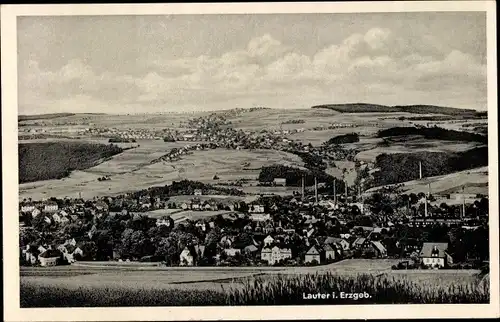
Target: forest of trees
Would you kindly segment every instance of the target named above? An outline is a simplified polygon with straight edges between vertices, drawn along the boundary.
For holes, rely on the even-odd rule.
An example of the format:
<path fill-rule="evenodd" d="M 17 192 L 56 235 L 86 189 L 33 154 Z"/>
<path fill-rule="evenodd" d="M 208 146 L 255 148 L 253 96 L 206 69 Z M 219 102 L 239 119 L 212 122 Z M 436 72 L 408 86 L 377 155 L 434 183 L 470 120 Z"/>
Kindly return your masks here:
<path fill-rule="evenodd" d="M 326 142 L 326 144 L 331 145 L 338 144 L 342 144 L 359 142 L 359 135 L 356 133 L 348 133 L 350 134 L 341 135 L 333 137 Z"/>
<path fill-rule="evenodd" d="M 113 137 L 115 138 L 110 138 L 108 142 L 111 143 L 134 143 L 137 141 L 133 138 L 128 139 L 119 137 Z"/>
<path fill-rule="evenodd" d="M 479 147 L 468 151 L 451 153 L 447 152 L 418 152 L 412 153 L 382 154 L 376 157 L 375 167 L 381 169 L 374 174 L 373 186 L 399 183 L 407 181 L 414 180 L 419 178 L 419 162 L 422 162 L 423 174 L 425 177 L 442 175 L 488 165 L 488 147 Z"/>
<path fill-rule="evenodd" d="M 382 138 L 394 136 L 413 135 L 421 135 L 428 139 L 433 139 L 451 141 L 456 141 L 477 142 L 487 144 L 488 140 L 487 136 L 467 132 L 452 130 L 444 129 L 436 126 L 434 127 L 395 127 L 379 131 L 377 135 L 378 137 Z"/>
<path fill-rule="evenodd" d="M 285 178 L 288 186 L 300 186 L 302 183 L 302 177 L 305 176 L 305 184 L 309 186 L 314 184 L 314 177 L 316 177 L 319 182 L 333 182 L 333 177 L 320 170 L 304 170 L 292 167 L 281 165 L 273 165 L 271 166 L 262 167 L 258 178 L 259 182 L 272 182 L 276 178 Z"/>
<path fill-rule="evenodd" d="M 418 105 L 396 106 L 391 106 L 363 103 L 352 103 L 350 104 L 328 104 L 313 106 L 314 109 L 329 109 L 344 113 L 384 113 L 403 112 L 417 114 L 437 114 L 458 116 L 470 118 L 483 118 L 487 117 L 487 112 L 481 112 L 470 109 L 462 109 L 430 105 Z"/>
<path fill-rule="evenodd" d="M 59 179 L 68 176 L 74 170 L 82 170 L 96 165 L 99 161 L 123 152 L 123 148 L 113 145 L 74 142 L 51 142 L 47 143 L 33 143 L 19 144 L 18 148 L 19 154 L 19 182 L 21 183 L 53 179 Z"/>

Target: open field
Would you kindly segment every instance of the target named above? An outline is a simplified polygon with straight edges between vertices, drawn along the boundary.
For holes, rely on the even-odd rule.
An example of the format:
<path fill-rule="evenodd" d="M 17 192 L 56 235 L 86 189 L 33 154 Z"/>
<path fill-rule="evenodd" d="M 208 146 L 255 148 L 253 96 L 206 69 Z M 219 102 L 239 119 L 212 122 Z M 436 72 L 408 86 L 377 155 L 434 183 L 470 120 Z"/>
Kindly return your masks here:
<path fill-rule="evenodd" d="M 69 177 L 58 180 L 51 180 L 29 183 L 20 185 L 20 198 L 32 198 L 36 200 L 49 197 L 77 197 L 81 191 L 83 198 L 90 198 L 94 196 L 113 195 L 145 188 L 157 185 L 164 185 L 184 179 L 200 181 L 215 184 L 213 177 L 216 173 L 220 182 L 234 180 L 242 178 L 253 179 L 257 178 L 260 167 L 277 163 L 300 166 L 303 164 L 299 157 L 285 152 L 266 150 L 220 150 L 196 151 L 189 155 L 184 156 L 181 160 L 173 162 L 162 162 L 154 164 L 148 164 L 161 152 L 154 152 L 162 145 L 165 152 L 171 144 L 158 141 L 140 142 L 140 147 L 126 151 L 118 157 L 102 163 L 98 166 L 81 171 L 73 171 Z M 109 175 L 112 180 L 106 181 L 97 181 L 98 176 Z M 245 169 L 244 163 L 250 163 L 249 170 Z"/>
<path fill-rule="evenodd" d="M 71 266 L 47 268 L 21 268 L 21 307 L 42 307 L 57 303 L 62 306 L 101 306 L 204 305 L 229 304 L 237 305 L 268 304 L 305 304 L 301 296 L 303 292 L 312 293 L 321 290 L 327 292 L 339 292 L 347 289 L 351 292 L 367 292 L 374 298 L 366 303 L 410 303 L 485 302 L 489 297 L 489 288 L 487 283 L 481 283 L 476 271 L 435 270 L 417 271 L 390 271 L 390 266 L 397 260 L 343 260 L 326 266 L 306 267 L 152 267 L 152 265 L 121 263 L 119 267 L 101 262 L 94 263 L 94 266 Z M 337 304 L 333 302 L 316 304 Z"/>
<path fill-rule="evenodd" d="M 96 196 L 113 195 L 157 185 L 164 185 L 184 179 L 195 180 L 213 184 L 234 181 L 238 179 L 256 180 L 261 167 L 277 163 L 285 165 L 302 166 L 303 162 L 298 156 L 282 152 L 267 150 L 218 150 L 196 151 L 178 161 L 150 164 L 150 161 L 157 158 L 173 148 L 197 142 L 179 142 L 167 143 L 160 140 L 138 140 L 137 143 L 116 144 L 121 147 L 139 146 L 126 151 L 97 166 L 81 171 L 73 171 L 70 176 L 60 180 L 51 180 L 20 184 L 20 198 L 41 199 L 51 197 L 77 197 L 81 191 L 83 199 Z M 401 121 L 396 118 L 402 116 L 416 116 L 409 113 L 391 113 L 389 119 L 387 113 L 342 113 L 325 109 L 304 109 L 290 110 L 270 109 L 245 112 L 229 117 L 234 128 L 247 130 L 303 128 L 306 132 L 288 135 L 289 138 L 301 140 L 307 143 L 320 144 L 337 135 L 355 132 L 360 135 L 360 142 L 343 145 L 347 148 L 355 148 L 361 151 L 357 156 L 360 160 L 371 161 L 381 153 L 390 153 L 424 151 L 463 151 L 476 146 L 470 143 L 416 140 L 405 142 L 392 143 L 389 147 L 376 147 L 382 139 L 373 137 L 378 130 L 398 126 L 410 125 L 410 121 Z M 86 122 L 95 127 L 140 128 L 178 128 L 190 118 L 205 115 L 209 113 L 186 113 L 180 114 L 137 115 L 94 115 L 90 114 L 66 116 L 42 121 L 57 124 L 64 122 Z M 289 194 L 297 189 L 273 187 L 246 186 L 242 188 L 245 192 L 257 194 L 262 193 Z M 313 126 L 327 126 L 335 123 L 354 124 L 358 127 L 319 131 L 312 131 Z M 106 139 L 83 138 L 73 141 L 84 142 L 107 143 Z M 341 176 L 342 167 L 338 164 L 338 169 L 330 168 L 326 172 L 337 177 Z M 280 124 L 292 120 L 304 120 L 303 124 Z M 108 174 L 112 180 L 98 182 L 97 178 Z M 356 174 L 352 172 L 348 176 L 348 182 L 352 184 Z M 59 141 L 56 139 L 36 140 L 36 142 Z M 212 177 L 217 174 L 220 179 L 216 182 Z M 250 165 L 244 166 L 247 161 Z"/>
<path fill-rule="evenodd" d="M 123 129 L 146 128 L 157 129 L 170 128 L 174 129 L 181 128 L 180 124 L 193 117 L 192 113 L 171 113 L 167 114 L 134 114 L 130 115 L 106 114 L 77 114 L 61 117 L 54 119 L 43 119 L 44 128 L 56 127 L 66 123 L 70 124 L 79 123 L 83 125 L 89 126 L 91 125 L 98 128 L 114 128 Z M 30 121 L 25 121 L 22 123 L 27 124 L 39 123 L 43 120 L 34 120 Z M 195 115 L 206 115 L 209 113 L 198 113 Z"/>
<path fill-rule="evenodd" d="M 478 147 L 484 146 L 483 144 L 471 142 L 455 142 L 436 140 L 430 140 L 421 139 L 417 140 L 412 140 L 400 142 L 394 142 L 389 145 L 391 146 L 383 147 L 376 147 L 372 149 L 362 151 L 356 155 L 356 158 L 361 161 L 370 162 L 374 162 L 377 156 L 383 153 L 390 154 L 400 153 L 429 152 L 463 152 Z"/>
<path fill-rule="evenodd" d="M 465 186 L 464 193 L 481 194 L 488 195 L 488 166 L 479 168 L 463 171 L 441 176 L 430 177 L 419 180 L 415 180 L 404 182 L 402 189 L 403 192 L 408 194 L 413 193 L 417 194 L 420 192 L 428 193 L 428 185 L 431 184 L 432 193 L 462 193 L 462 186 Z M 375 187 L 367 190 L 367 193 L 375 192 L 382 187 Z M 447 200 L 447 203 L 453 203 L 453 200 Z"/>

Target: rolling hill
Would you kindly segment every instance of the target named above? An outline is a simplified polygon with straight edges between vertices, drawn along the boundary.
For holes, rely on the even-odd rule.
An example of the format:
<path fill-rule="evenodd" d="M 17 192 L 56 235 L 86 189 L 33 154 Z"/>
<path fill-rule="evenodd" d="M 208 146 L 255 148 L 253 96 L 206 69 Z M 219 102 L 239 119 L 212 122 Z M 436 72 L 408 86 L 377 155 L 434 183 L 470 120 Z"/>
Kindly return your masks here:
<path fill-rule="evenodd" d="M 351 103 L 347 104 L 328 104 L 312 106 L 313 109 L 329 109 L 344 113 L 393 113 L 398 112 L 418 114 L 439 114 L 443 115 L 464 117 L 483 118 L 487 116 L 487 112 L 482 112 L 471 109 L 463 109 L 430 105 L 404 105 L 391 106 L 363 103 Z"/>

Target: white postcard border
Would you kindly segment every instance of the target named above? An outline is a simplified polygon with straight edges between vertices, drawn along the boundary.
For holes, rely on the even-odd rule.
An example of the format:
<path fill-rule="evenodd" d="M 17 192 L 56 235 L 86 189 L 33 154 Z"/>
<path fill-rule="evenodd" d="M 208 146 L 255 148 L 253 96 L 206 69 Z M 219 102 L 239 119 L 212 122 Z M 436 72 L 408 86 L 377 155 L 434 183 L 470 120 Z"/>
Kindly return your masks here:
<path fill-rule="evenodd" d="M 491 303 L 476 305 L 469 304 L 433 305 L 387 305 L 305 306 L 226 307 L 116 308 L 89 308 L 19 309 L 19 275 L 18 246 L 18 167 L 17 144 L 17 67 L 16 16 L 64 15 L 144 15 L 181 14 L 304 13 L 416 12 L 455 11 L 487 11 L 488 112 L 489 142 L 490 242 L 490 276 L 499 276 L 498 193 L 497 63 L 496 58 L 496 14 L 494 1 L 413 1 L 408 2 L 293 3 L 211 4 L 167 4 L 59 5 L 7 5 L 1 7 L 2 104 L 3 243 L 4 259 L 4 320 L 9 321 L 69 321 L 172 320 L 219 320 L 236 319 L 240 320 L 279 319 L 388 319 L 429 318 L 433 317 L 462 318 L 470 317 L 485 318 L 499 316 L 499 284 L 497 278 L 491 278 Z"/>

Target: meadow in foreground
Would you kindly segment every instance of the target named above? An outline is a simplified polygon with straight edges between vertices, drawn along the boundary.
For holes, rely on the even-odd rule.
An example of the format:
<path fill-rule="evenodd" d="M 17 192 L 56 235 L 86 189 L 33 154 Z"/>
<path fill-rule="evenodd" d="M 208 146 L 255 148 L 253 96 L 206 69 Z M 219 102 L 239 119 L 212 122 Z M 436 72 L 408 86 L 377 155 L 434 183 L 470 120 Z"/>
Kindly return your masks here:
<path fill-rule="evenodd" d="M 163 289 L 129 288 L 125 286 L 93 288 L 83 286 L 76 289 L 47 285 L 41 286 L 25 281 L 21 281 L 21 307 L 101 307 L 124 306 L 182 306 L 235 305 L 305 305 L 328 304 L 397 304 L 453 303 L 488 303 L 490 289 L 488 281 L 471 281 L 442 286 L 437 284 L 432 286 L 386 276 L 362 275 L 346 277 L 327 273 L 325 274 L 290 275 L 260 276 L 244 281 L 242 286 L 236 287 L 230 284 L 222 290 L 204 290 L 167 288 Z M 371 297 L 356 300 L 346 299 L 304 300 L 303 293 L 325 293 L 339 292 L 360 293 L 368 293 Z"/>

